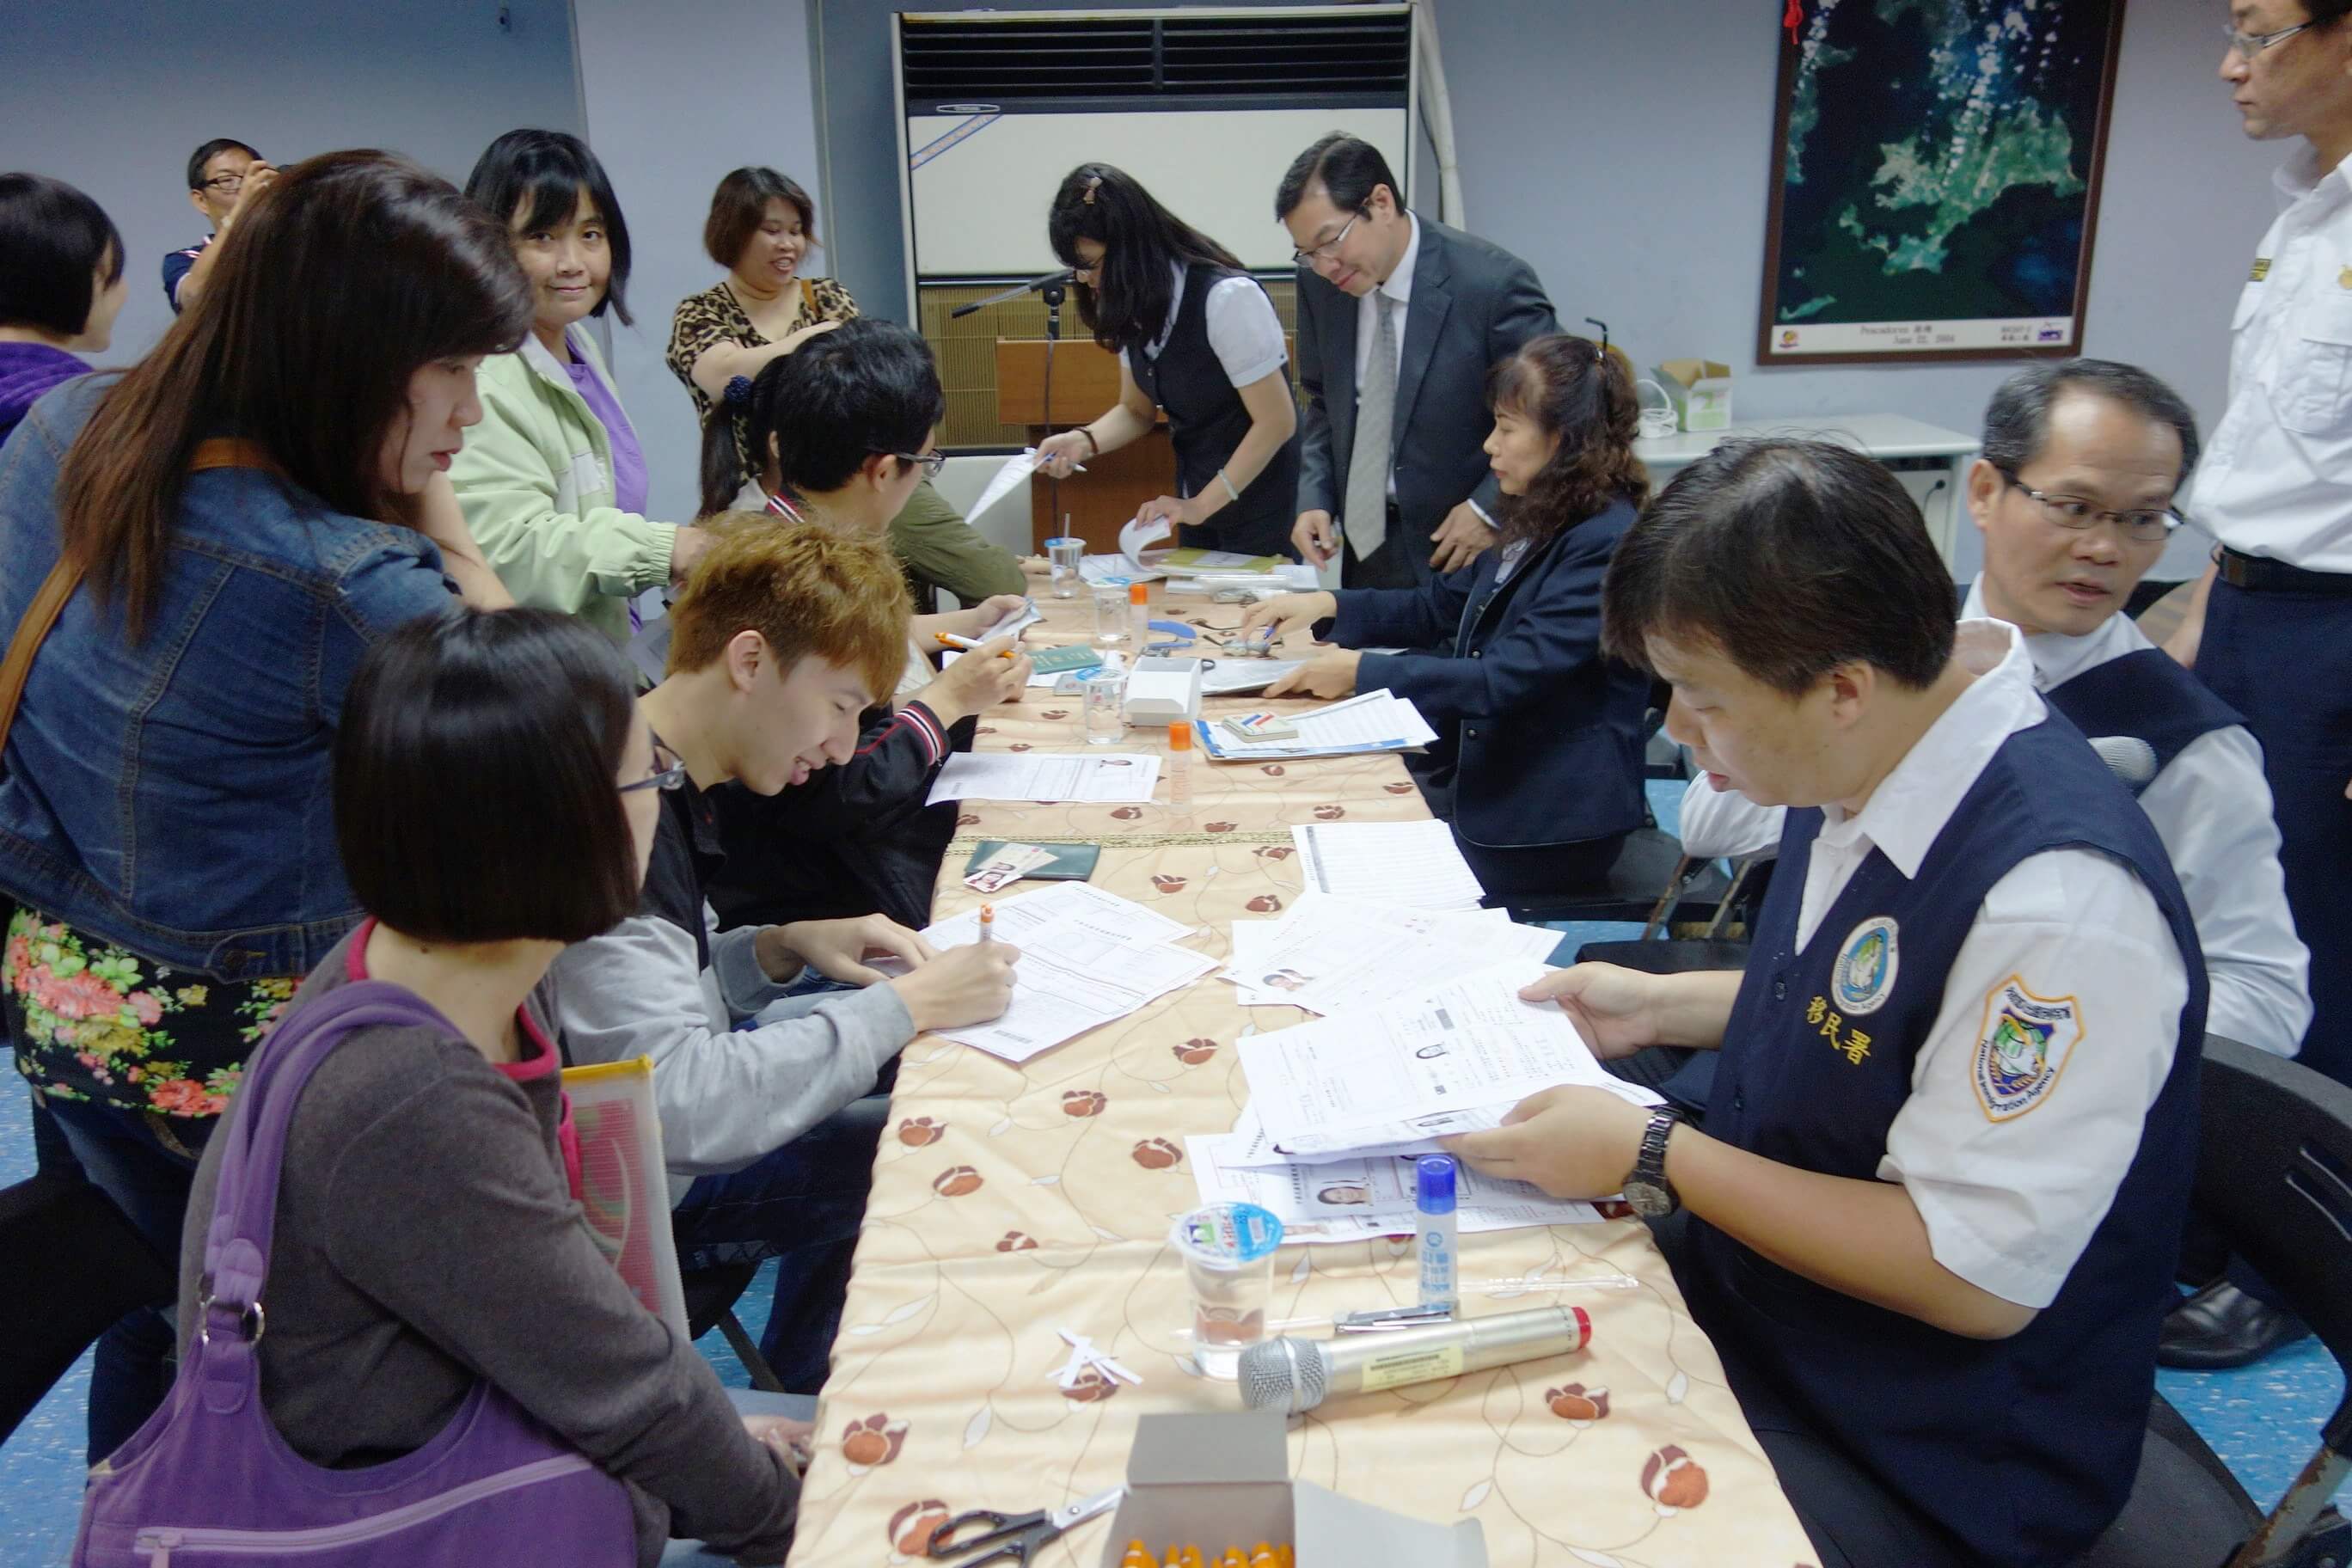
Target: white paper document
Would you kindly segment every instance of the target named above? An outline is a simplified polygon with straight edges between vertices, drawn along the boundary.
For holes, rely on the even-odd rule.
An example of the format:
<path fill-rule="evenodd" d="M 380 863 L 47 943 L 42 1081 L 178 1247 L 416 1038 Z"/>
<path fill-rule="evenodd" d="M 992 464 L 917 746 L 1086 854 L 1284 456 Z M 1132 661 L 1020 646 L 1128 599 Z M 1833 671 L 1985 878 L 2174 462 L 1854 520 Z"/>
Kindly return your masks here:
<path fill-rule="evenodd" d="M 1037 462 L 1035 448 L 1030 447 L 1010 456 L 983 489 L 977 500 L 965 512 L 966 521 L 976 521 L 992 508 L 1011 494 L 1035 469 Z"/>
<path fill-rule="evenodd" d="M 1050 946 L 1064 963 L 1084 966 L 1111 963 L 1121 955 L 1160 947 L 1191 934 L 1192 929 L 1142 905 L 1085 882 L 1071 881 L 992 902 L 994 936 L 1028 952 Z M 959 946 L 978 939 L 978 909 L 971 909 L 928 926 L 921 934 L 935 947 Z"/>
<path fill-rule="evenodd" d="M 1131 1014 L 1161 994 L 1196 980 L 1214 967 L 1215 960 L 1182 947 L 1159 947 L 1124 955 L 1113 970 L 1084 969 L 1065 964 L 1048 945 L 1022 951 L 1011 1006 L 993 1022 L 938 1031 L 944 1037 L 973 1047 L 1011 1062 L 1020 1063 L 1074 1037 Z"/>
<path fill-rule="evenodd" d="M 1316 891 L 1425 909 L 1464 910 L 1477 907 L 1485 893 L 1444 821 L 1398 823 L 1303 825 L 1291 829 L 1308 888 Z"/>
<path fill-rule="evenodd" d="M 1044 621 L 1045 617 L 1032 600 L 1024 597 L 1020 607 L 984 630 L 973 641 L 985 642 L 1003 636 L 1018 634 Z"/>
<path fill-rule="evenodd" d="M 1283 1221 L 1285 1242 L 1333 1243 L 1413 1232 L 1417 1220 L 1417 1177 L 1412 1160 L 1386 1156 L 1265 1168 L 1242 1163 L 1243 1135 L 1186 1137 L 1186 1152 L 1202 1204 L 1248 1201 L 1268 1209 Z M 1597 1223 L 1603 1217 L 1591 1204 L 1551 1198 L 1531 1184 L 1495 1179 L 1457 1165 L 1457 1225 L 1460 1232 L 1472 1233 L 1553 1225 Z"/>
<path fill-rule="evenodd" d="M 940 1035 L 1018 1063 L 1092 1028 L 1115 1021 L 1217 967 L 1214 958 L 1171 943 L 1191 930 L 1135 902 L 1086 884 L 1073 881 L 994 903 L 993 935 L 1021 950 L 1012 1002 L 1003 1016 L 988 1023 L 939 1031 Z M 977 910 L 934 923 L 921 933 L 936 948 L 958 946 L 978 940 Z"/>
<path fill-rule="evenodd" d="M 1502 910 L 1469 912 L 1438 911 L 1309 893 L 1278 921 L 1233 923 L 1231 957 L 1223 976 L 1235 984 L 1243 1005 L 1295 1005 L 1321 1014 L 1375 1005 L 1423 988 L 1436 976 L 1469 973 L 1507 958 L 1546 963 L 1562 939 L 1559 931 L 1511 922 Z"/>
<path fill-rule="evenodd" d="M 1539 963 L 1516 960 L 1433 984 L 1375 1008 L 1355 1009 L 1239 1042 L 1238 1054 L 1251 1087 L 1251 1104 L 1276 1149 L 1292 1158 L 1407 1146 L 1420 1140 L 1493 1127 L 1511 1106 L 1540 1089 L 1566 1085 L 1602 1088 L 1641 1104 L 1657 1103 L 1657 1095 L 1608 1074 L 1559 1005 L 1522 1002 L 1516 993 L 1549 971 Z"/>
<path fill-rule="evenodd" d="M 1365 693 L 1305 713 L 1284 715 L 1297 731 L 1296 736 L 1278 740 L 1244 740 L 1221 725 L 1203 727 L 1202 735 L 1212 754 L 1221 759 L 1257 761 L 1409 748 L 1424 745 L 1437 737 L 1413 703 L 1383 689 Z"/>
<path fill-rule="evenodd" d="M 928 804 L 966 799 L 1110 804 L 1145 803 L 1151 799 L 1160 767 L 1160 758 L 1153 754 L 1010 752 L 992 752 L 952 754 L 940 772 L 928 797 Z"/>

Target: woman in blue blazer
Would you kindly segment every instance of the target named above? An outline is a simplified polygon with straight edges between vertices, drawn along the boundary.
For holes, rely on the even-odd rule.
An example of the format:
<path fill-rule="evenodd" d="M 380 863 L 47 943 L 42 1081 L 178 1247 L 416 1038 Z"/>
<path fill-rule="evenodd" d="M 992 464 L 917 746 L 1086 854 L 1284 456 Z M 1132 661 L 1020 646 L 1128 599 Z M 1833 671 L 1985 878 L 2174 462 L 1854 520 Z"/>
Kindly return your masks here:
<path fill-rule="evenodd" d="M 1506 500 L 1497 549 L 1483 553 L 1471 569 L 1414 587 L 1285 595 L 1252 608 L 1244 626 L 1308 626 L 1334 643 L 1267 692 L 1334 698 L 1382 687 L 1414 703 L 1440 736 L 1413 770 L 1433 811 L 1446 821 L 1491 898 L 1503 902 L 1601 887 L 1626 834 L 1646 824 L 1643 759 L 1647 678 L 1601 655 L 1601 585 L 1612 552 L 1648 495 L 1648 479 L 1633 450 L 1638 399 L 1625 362 L 1582 337 L 1558 333 L 1536 339 L 1492 370 L 1488 388 L 1495 426 L 1484 447 Z"/>

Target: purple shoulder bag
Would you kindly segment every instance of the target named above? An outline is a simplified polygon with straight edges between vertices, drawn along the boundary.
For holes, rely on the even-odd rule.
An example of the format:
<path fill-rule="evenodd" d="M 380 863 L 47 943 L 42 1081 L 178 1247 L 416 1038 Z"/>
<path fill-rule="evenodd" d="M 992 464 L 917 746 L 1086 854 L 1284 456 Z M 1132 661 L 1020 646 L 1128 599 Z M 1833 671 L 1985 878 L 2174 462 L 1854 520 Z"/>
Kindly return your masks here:
<path fill-rule="evenodd" d="M 263 1301 L 282 1157 L 294 1107 L 311 1071 L 353 1028 L 425 1025 L 456 1034 L 454 1026 L 414 994 L 386 983 L 359 982 L 339 988 L 296 1011 L 252 1058 L 226 1124 L 215 1205 L 205 1243 L 206 1295 L 168 1401 L 124 1446 L 91 1471 L 72 1563 L 79 1568 L 204 1568 L 265 1562 L 305 1568 L 389 1568 L 425 1563 L 560 1563 L 583 1568 L 634 1568 L 636 1556 L 632 1510 L 625 1486 L 488 1383 L 478 1382 L 444 1429 L 421 1448 L 388 1463 L 355 1469 L 323 1468 L 297 1456 L 272 1425 L 262 1405 L 257 1346 L 268 1328 Z"/>

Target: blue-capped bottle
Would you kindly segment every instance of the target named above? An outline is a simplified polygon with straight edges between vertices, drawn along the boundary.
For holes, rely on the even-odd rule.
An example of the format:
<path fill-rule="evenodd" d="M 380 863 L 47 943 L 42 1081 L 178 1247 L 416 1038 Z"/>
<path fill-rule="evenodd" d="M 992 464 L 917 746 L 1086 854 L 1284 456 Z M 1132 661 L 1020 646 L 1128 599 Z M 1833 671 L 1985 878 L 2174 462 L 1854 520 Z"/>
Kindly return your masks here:
<path fill-rule="evenodd" d="M 1419 1300 L 1421 1306 L 1454 1310 L 1459 1294 L 1456 1204 L 1456 1171 L 1454 1160 L 1447 1155 L 1428 1155 L 1417 1161 L 1417 1195 L 1419 1253 Z"/>

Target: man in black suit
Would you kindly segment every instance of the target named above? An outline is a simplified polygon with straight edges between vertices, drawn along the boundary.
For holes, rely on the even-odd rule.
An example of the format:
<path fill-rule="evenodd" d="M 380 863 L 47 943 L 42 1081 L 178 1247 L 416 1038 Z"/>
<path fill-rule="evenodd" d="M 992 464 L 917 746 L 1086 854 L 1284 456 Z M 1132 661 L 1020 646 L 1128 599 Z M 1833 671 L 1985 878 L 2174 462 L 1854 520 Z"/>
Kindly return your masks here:
<path fill-rule="evenodd" d="M 1404 209 L 1383 154 L 1368 142 L 1337 132 L 1318 141 L 1294 161 L 1276 192 L 1276 215 L 1292 235 L 1298 265 L 1297 347 L 1300 380 L 1307 399 L 1295 542 L 1307 561 L 1321 565 L 1346 542 L 1341 581 L 1346 587 L 1407 587 L 1468 564 L 1491 544 L 1500 491 L 1482 447 L 1491 426 L 1484 399 L 1487 369 L 1533 338 L 1560 330 L 1534 269 L 1499 247 Z"/>

